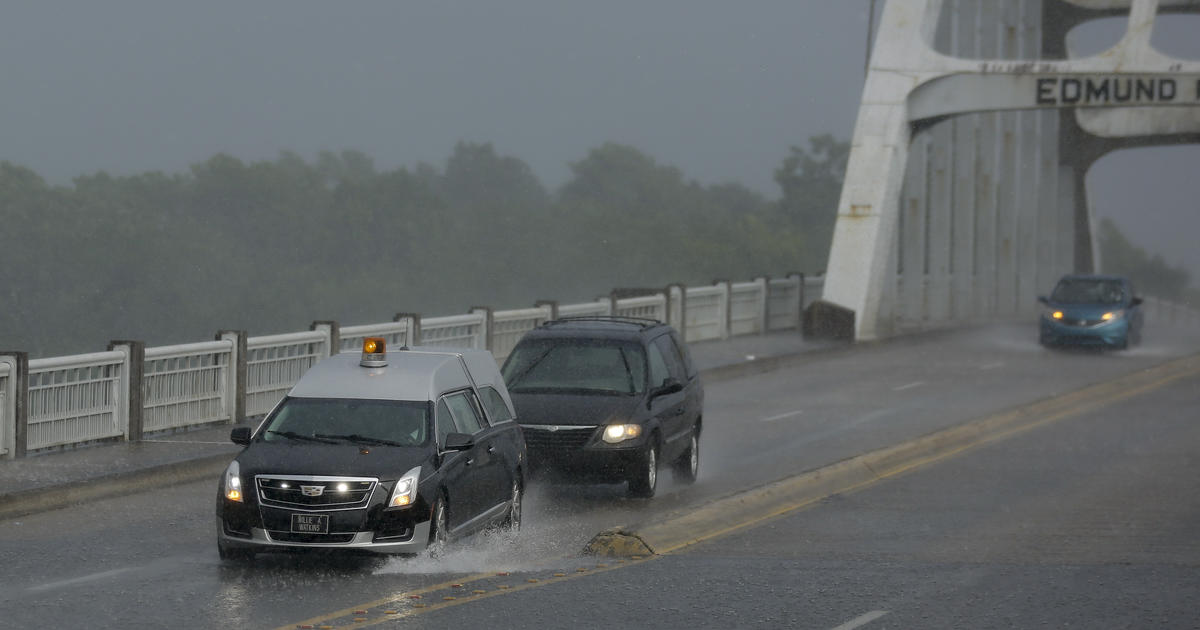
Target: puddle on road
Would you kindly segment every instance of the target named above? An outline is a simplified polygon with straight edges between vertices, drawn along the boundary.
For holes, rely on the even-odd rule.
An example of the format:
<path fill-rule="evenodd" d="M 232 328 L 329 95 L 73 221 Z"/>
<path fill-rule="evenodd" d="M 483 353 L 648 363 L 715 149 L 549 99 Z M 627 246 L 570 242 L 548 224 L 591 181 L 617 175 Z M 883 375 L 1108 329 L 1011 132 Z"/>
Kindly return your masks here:
<path fill-rule="evenodd" d="M 441 558 L 434 559 L 423 553 L 416 556 L 389 558 L 383 566 L 373 572 L 378 575 L 391 574 L 428 574 L 531 571 L 544 568 L 548 562 L 579 556 L 584 546 L 596 532 L 580 522 L 576 515 L 581 506 L 560 503 L 564 489 L 533 486 L 527 494 L 523 508 L 522 529 L 515 536 L 505 532 L 487 532 L 451 543 Z"/>

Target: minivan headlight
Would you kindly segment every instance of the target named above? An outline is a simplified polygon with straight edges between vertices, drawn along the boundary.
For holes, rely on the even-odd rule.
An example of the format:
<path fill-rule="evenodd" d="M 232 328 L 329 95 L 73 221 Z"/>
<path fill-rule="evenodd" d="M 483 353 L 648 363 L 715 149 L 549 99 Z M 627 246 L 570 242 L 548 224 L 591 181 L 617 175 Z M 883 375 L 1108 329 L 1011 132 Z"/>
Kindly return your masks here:
<path fill-rule="evenodd" d="M 416 501 L 417 489 L 420 472 L 420 466 L 416 466 L 406 473 L 396 482 L 388 502 L 387 507 L 392 508 L 405 508 L 410 506 Z"/>
<path fill-rule="evenodd" d="M 641 425 L 635 424 L 611 424 L 606 426 L 602 438 L 604 442 L 613 444 L 636 438 L 641 435 L 642 429 Z"/>
<path fill-rule="evenodd" d="M 244 493 L 242 483 L 240 477 L 240 467 L 238 461 L 235 460 L 230 463 L 225 472 L 224 477 L 224 494 L 226 499 L 235 502 L 244 502 Z"/>

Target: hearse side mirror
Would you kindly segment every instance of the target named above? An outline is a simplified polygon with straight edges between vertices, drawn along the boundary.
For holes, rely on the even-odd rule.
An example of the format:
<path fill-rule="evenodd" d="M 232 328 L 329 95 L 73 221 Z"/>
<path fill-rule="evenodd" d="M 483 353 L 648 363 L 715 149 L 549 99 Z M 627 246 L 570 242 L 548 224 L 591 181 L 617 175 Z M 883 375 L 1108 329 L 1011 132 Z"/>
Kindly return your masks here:
<path fill-rule="evenodd" d="M 474 446 L 473 436 L 465 433 L 452 432 L 447 435 L 445 439 L 444 451 L 464 451 L 469 449 Z"/>
<path fill-rule="evenodd" d="M 251 427 L 236 427 L 231 430 L 230 439 L 233 443 L 244 446 L 250 444 L 251 438 Z"/>

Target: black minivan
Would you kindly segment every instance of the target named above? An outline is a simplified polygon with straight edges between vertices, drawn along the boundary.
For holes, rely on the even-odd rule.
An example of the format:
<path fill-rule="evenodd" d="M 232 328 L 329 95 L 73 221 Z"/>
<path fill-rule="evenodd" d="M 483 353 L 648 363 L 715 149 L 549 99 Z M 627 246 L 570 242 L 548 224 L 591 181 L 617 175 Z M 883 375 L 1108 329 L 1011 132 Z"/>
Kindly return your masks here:
<path fill-rule="evenodd" d="M 501 368 L 527 443 L 531 472 L 587 481 L 615 483 L 627 480 L 629 495 L 648 498 L 655 494 L 659 464 L 669 462 L 678 480 L 688 484 L 696 479 L 699 460 L 699 439 L 702 427 L 703 391 L 701 379 L 677 330 L 657 320 L 622 317 L 577 317 L 552 320 L 525 334 Z"/>

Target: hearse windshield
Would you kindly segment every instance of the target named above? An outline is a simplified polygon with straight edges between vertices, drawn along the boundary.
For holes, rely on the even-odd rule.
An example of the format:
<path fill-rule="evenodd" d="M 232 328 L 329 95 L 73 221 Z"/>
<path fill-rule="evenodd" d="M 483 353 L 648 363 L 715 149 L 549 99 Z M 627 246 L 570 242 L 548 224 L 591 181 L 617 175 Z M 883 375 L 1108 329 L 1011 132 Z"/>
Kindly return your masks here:
<path fill-rule="evenodd" d="M 260 439 L 267 441 L 292 441 L 318 443 L 350 443 L 393 446 L 419 446 L 425 444 L 429 435 L 429 404 L 424 402 L 364 399 L 320 398 L 303 398 L 289 397 L 283 401 L 267 421 Z"/>

